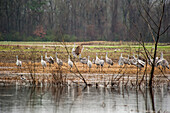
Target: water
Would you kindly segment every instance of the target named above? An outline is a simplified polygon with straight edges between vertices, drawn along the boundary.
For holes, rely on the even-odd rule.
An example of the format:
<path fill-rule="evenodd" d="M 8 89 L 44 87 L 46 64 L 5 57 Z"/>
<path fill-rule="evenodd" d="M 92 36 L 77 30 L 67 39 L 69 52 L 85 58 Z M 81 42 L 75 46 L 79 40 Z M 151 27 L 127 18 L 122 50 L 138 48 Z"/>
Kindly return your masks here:
<path fill-rule="evenodd" d="M 161 88 L 153 89 L 153 95 L 151 96 L 149 90 L 138 90 L 129 88 L 127 89 L 117 88 L 113 89 L 109 88 L 104 88 L 88 87 L 84 90 L 82 86 L 81 87 L 73 86 L 72 87 L 68 86 L 43 87 L 39 87 L 33 88 L 35 87 L 15 86 L 8 86 L 2 87 L 1 85 L 0 90 L 0 113 L 128 113 L 133 113 L 140 112 L 138 113 L 148 112 L 152 112 L 154 108 L 155 111 L 170 112 L 170 90 L 166 88 Z M 152 96 L 154 99 L 152 102 Z"/>

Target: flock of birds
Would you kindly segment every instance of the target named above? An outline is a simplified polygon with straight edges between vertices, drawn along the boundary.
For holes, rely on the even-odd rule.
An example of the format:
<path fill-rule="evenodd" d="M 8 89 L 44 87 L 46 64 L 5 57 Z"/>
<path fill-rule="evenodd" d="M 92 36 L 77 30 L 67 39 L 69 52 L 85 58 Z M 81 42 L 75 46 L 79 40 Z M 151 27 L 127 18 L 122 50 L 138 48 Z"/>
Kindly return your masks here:
<path fill-rule="evenodd" d="M 133 65 L 137 67 L 141 70 L 141 68 L 143 68 L 146 64 L 146 60 L 141 57 L 137 55 L 137 56 L 136 58 L 134 54 L 130 60 L 129 56 L 128 54 L 128 58 L 124 58 L 122 55 L 122 52 L 118 62 L 119 65 L 125 65 L 123 64 Z M 168 61 L 164 58 L 163 57 L 163 52 L 161 52 L 161 54 L 160 58 L 156 57 L 155 64 L 156 68 L 158 66 L 163 66 L 161 67 L 165 70 L 167 67 L 169 70 L 169 65 Z M 153 60 L 150 55 L 149 58 L 147 61 L 148 64 L 152 66 L 153 62 Z"/>
<path fill-rule="evenodd" d="M 97 67 L 98 69 L 100 66 L 102 71 L 105 62 L 110 66 L 107 67 L 109 68 L 115 63 L 111 60 L 113 59 L 108 58 L 108 52 L 106 52 L 106 54 L 105 61 L 104 61 L 102 57 L 101 58 L 101 59 L 98 58 L 98 54 L 96 52 L 96 58 L 91 61 L 90 60 L 90 56 L 87 57 L 89 58 L 83 57 L 82 59 L 81 54 L 82 50 L 83 52 L 84 47 L 80 46 L 79 45 L 76 49 L 75 47 L 75 43 L 73 49 L 72 47 L 72 52 L 73 58 L 77 58 L 78 54 L 79 56 L 79 60 L 83 65 L 84 68 L 84 65 L 87 65 L 89 69 L 89 73 L 92 66 L 94 63 Z M 127 58 L 123 57 L 121 52 L 121 54 L 119 58 L 118 64 L 121 66 L 126 65 L 133 65 L 137 67 L 141 70 L 145 65 L 146 63 L 146 61 L 139 56 L 135 57 L 135 55 L 132 56 L 132 58 L 129 58 L 129 54 Z M 168 68 L 169 70 L 169 65 L 168 61 L 164 58 L 163 57 L 163 52 L 161 52 L 161 54 L 160 58 L 156 57 L 155 64 L 157 66 L 162 66 L 163 70 L 164 69 Z M 43 56 L 41 56 L 41 64 L 43 68 L 43 71 L 46 66 L 47 66 L 46 62 L 48 62 L 50 67 L 52 63 L 53 64 L 54 64 L 54 60 L 52 56 L 47 57 L 47 53 L 45 53 L 45 60 L 43 60 Z M 63 66 L 63 61 L 57 57 L 57 51 L 56 54 L 56 62 L 60 67 Z M 68 55 L 68 66 L 70 67 L 70 71 L 73 66 L 73 62 L 70 58 L 70 55 Z M 18 60 L 18 55 L 15 57 L 17 58 L 16 65 L 19 67 L 23 66 L 22 65 L 22 61 Z M 153 64 L 153 60 L 150 56 L 149 59 L 147 61 L 149 65 L 151 65 Z"/>

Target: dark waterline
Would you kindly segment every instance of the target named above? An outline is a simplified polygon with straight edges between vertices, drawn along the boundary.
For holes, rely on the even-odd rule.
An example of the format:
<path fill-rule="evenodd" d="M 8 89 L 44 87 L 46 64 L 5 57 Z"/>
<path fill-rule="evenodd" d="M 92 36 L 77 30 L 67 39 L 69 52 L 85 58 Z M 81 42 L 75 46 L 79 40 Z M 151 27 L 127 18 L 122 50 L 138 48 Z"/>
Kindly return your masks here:
<path fill-rule="evenodd" d="M 133 113 L 140 112 L 152 112 L 155 108 L 155 111 L 166 112 L 170 112 L 170 91 L 167 87 L 157 88 L 153 89 L 152 96 L 148 89 L 138 90 L 129 88 L 127 89 L 117 88 L 113 89 L 109 88 L 104 88 L 88 87 L 84 90 L 83 87 L 72 86 L 72 87 L 68 86 L 42 87 L 38 87 L 12 86 L 8 86 L 4 87 L 0 86 L 0 113 L 114 113 L 120 113 L 135 112 Z"/>

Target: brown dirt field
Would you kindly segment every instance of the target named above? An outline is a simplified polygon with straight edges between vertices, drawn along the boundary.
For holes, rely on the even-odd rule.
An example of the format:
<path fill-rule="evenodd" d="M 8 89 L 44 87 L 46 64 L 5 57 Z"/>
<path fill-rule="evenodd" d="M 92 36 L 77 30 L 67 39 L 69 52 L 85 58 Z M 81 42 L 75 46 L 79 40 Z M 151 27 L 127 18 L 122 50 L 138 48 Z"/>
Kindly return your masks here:
<path fill-rule="evenodd" d="M 53 81 L 53 80 L 50 76 L 46 78 L 45 79 L 46 74 L 50 74 L 55 73 L 59 70 L 58 66 L 55 62 L 50 68 L 48 63 L 47 67 L 43 70 L 40 60 L 42 54 L 44 56 L 45 52 L 47 52 L 48 56 L 52 56 L 54 59 L 56 50 L 58 53 L 58 57 L 63 60 L 64 64 L 61 69 L 63 75 L 66 74 L 78 73 L 78 72 L 75 67 L 75 66 L 71 69 L 72 71 L 71 73 L 70 71 L 67 63 L 68 55 L 65 48 L 60 46 L 54 46 L 61 43 L 36 43 L 31 45 L 18 44 L 4 45 L 0 45 L 0 76 L 1 75 L 9 73 L 9 75 L 12 73 L 37 73 L 44 74 L 45 76 L 42 76 L 38 75 L 36 79 L 37 82 L 39 78 L 42 81 L 46 80 L 47 81 Z M 76 42 L 76 46 L 81 44 L 85 45 L 84 52 L 83 50 L 82 57 L 87 57 L 89 54 L 91 60 L 95 57 L 97 51 L 99 59 L 102 55 L 104 60 L 105 58 L 106 50 L 108 53 L 108 57 L 112 59 L 114 61 L 114 65 L 109 68 L 108 69 L 108 64 L 105 63 L 105 64 L 102 70 L 95 67 L 97 66 L 93 64 L 93 65 L 89 72 L 87 65 L 84 65 L 80 63 L 78 59 L 75 60 L 75 63 L 78 68 L 79 72 L 83 74 L 92 74 L 84 77 L 87 78 L 87 81 L 93 79 L 99 79 L 100 82 L 103 79 L 102 74 L 119 74 L 117 73 L 124 74 L 129 74 L 129 76 L 133 78 L 137 73 L 137 69 L 136 67 L 132 65 L 128 65 L 124 68 L 119 66 L 118 63 L 119 57 L 121 53 L 123 53 L 123 57 L 127 57 L 127 54 L 135 52 L 133 53 L 137 54 L 137 48 L 118 47 L 120 46 L 118 45 L 127 45 L 128 42 L 114 42 L 96 41 L 93 41 L 89 42 Z M 170 63 L 170 53 L 169 48 L 159 48 L 158 51 L 157 56 L 160 57 L 160 52 L 164 52 L 164 58 L 168 60 Z M 13 76 L 15 77 L 8 76 L 4 78 L 0 77 L 0 81 L 1 79 L 10 80 L 18 80 L 21 78 L 18 76 Z M 19 58 L 22 62 L 22 67 L 21 69 L 17 68 L 16 63 L 16 56 L 17 54 Z M 118 46 L 114 48 L 112 47 L 97 47 L 91 48 L 87 46 L 89 45 L 106 45 L 106 46 L 110 45 L 114 46 Z M 158 75 L 162 76 L 162 74 L 161 70 L 156 67 L 154 75 Z M 163 73 L 167 75 L 165 76 L 170 76 L 170 69 L 166 69 Z M 151 66 L 147 66 L 147 74 L 149 75 L 151 70 Z M 145 68 L 143 68 L 139 73 L 139 75 L 143 75 Z M 79 78 L 77 77 L 72 77 L 68 79 L 71 80 L 76 80 Z M 69 46 L 68 49 L 71 54 L 71 52 L 72 46 Z M 130 42 L 131 45 L 138 45 L 138 43 L 136 43 Z M 73 42 L 65 43 L 73 46 Z M 35 61 L 35 65 L 33 62 L 31 65 L 31 61 Z M 115 51 L 115 49 L 120 49 L 119 51 Z M 101 76 L 97 76 L 96 74 L 101 74 Z M 45 48 L 43 47 L 45 44 Z M 150 47 L 149 52 L 151 49 Z M 106 77 L 109 78 L 110 76 Z M 28 79 L 30 79 L 29 76 Z"/>
<path fill-rule="evenodd" d="M 48 63 L 47 65 L 48 66 L 44 68 L 44 72 L 43 72 L 43 68 L 41 64 L 41 62 L 36 62 L 35 65 L 35 72 L 34 71 L 34 63 L 31 64 L 31 62 L 25 63 L 27 62 L 23 62 L 22 67 L 21 69 L 17 67 L 15 63 L 0 63 L 0 72 L 3 73 L 9 72 L 16 73 L 30 73 L 31 70 L 35 73 L 49 73 L 56 72 L 59 68 L 57 64 L 55 63 L 51 65 L 51 67 L 50 68 Z M 75 63 L 80 73 L 99 73 L 112 74 L 118 74 L 120 71 L 120 74 L 135 74 L 137 73 L 137 69 L 136 67 L 132 65 L 120 66 L 116 63 L 112 66 L 109 68 L 108 69 L 108 64 L 105 63 L 103 68 L 102 71 L 100 67 L 100 69 L 98 68 L 97 70 L 97 67 L 94 63 L 93 65 L 89 72 L 89 68 L 85 64 L 83 68 L 83 64 L 80 63 L 81 62 L 77 62 Z M 64 64 L 61 69 L 63 73 L 78 73 L 78 72 L 74 65 L 73 68 L 71 70 L 72 72 L 69 71 L 70 67 L 66 64 L 68 63 L 64 63 Z M 155 75 L 159 75 L 161 74 L 161 70 L 160 69 L 156 67 L 155 70 Z M 170 74 L 170 69 L 167 69 L 163 72 L 166 74 Z M 147 68 L 147 73 L 149 74 L 151 70 L 151 68 L 149 65 Z M 144 67 L 139 73 L 139 74 L 143 74 L 145 69 Z M 3 68 L 4 67 L 6 68 Z"/>

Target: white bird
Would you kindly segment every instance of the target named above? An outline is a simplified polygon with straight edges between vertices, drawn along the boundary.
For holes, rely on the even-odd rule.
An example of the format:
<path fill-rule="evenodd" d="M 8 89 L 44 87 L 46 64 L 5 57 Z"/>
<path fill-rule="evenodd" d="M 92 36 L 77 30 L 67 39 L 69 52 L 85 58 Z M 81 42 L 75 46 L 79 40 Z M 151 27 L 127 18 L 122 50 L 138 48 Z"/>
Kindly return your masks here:
<path fill-rule="evenodd" d="M 70 54 L 68 57 L 68 64 L 70 67 L 70 72 L 72 67 L 73 67 L 73 63 L 70 59 Z"/>
<path fill-rule="evenodd" d="M 92 62 L 89 60 L 90 56 L 88 56 L 88 59 L 87 64 L 89 68 L 89 72 L 90 72 L 90 68 L 92 68 Z"/>
<path fill-rule="evenodd" d="M 83 64 L 83 68 L 85 63 L 86 65 L 88 61 L 86 57 L 81 58 L 81 54 L 80 53 L 79 58 L 80 62 Z"/>
<path fill-rule="evenodd" d="M 95 63 L 97 65 L 97 69 L 100 65 L 100 60 L 97 55 L 97 52 L 96 54 L 96 58 Z"/>
<path fill-rule="evenodd" d="M 74 42 L 74 47 L 72 48 L 72 52 L 73 58 L 77 58 L 77 56 L 75 52 L 75 44 Z"/>
<path fill-rule="evenodd" d="M 56 61 L 58 65 L 58 66 L 62 66 L 63 65 L 63 61 L 57 57 L 57 51 L 56 54 Z"/>
<path fill-rule="evenodd" d="M 167 60 L 163 58 L 163 52 L 161 52 L 161 56 L 157 63 L 157 66 L 161 65 L 164 70 L 167 68 L 169 69 L 169 64 Z"/>
<path fill-rule="evenodd" d="M 17 60 L 16 63 L 17 67 L 21 67 L 22 65 L 22 61 L 18 60 L 18 55 L 16 56 Z"/>
<path fill-rule="evenodd" d="M 44 67 L 46 67 L 46 63 L 43 59 L 43 56 L 41 56 L 41 62 L 43 69 L 44 72 Z"/>
<path fill-rule="evenodd" d="M 46 61 L 50 64 L 51 67 L 51 64 L 54 64 L 54 60 L 53 57 L 49 56 L 51 57 L 47 57 L 47 53 L 45 53 L 45 57 Z"/>
<path fill-rule="evenodd" d="M 101 70 L 102 70 L 104 65 L 104 61 L 101 55 L 101 58 L 99 62 L 100 62 Z"/>
<path fill-rule="evenodd" d="M 108 52 L 106 52 L 106 63 L 110 64 L 109 65 L 108 67 L 109 69 L 110 65 L 113 65 L 113 61 L 109 58 L 108 58 L 107 54 L 108 56 Z"/>
<path fill-rule="evenodd" d="M 121 66 L 124 65 L 124 61 L 122 56 L 122 52 L 121 55 L 119 58 L 118 64 Z"/>

